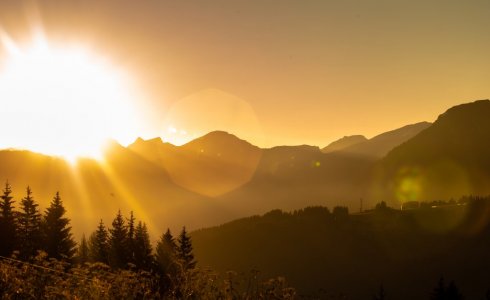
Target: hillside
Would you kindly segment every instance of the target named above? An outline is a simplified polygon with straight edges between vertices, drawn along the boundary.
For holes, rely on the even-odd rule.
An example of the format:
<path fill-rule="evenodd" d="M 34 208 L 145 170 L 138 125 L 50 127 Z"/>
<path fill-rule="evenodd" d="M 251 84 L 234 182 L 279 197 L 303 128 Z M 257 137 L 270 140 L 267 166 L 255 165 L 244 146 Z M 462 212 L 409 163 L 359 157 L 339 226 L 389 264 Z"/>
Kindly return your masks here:
<path fill-rule="evenodd" d="M 192 229 L 211 226 L 249 215 L 260 214 L 276 208 L 292 210 L 311 205 L 348 206 L 351 211 L 359 211 L 361 197 L 365 207 L 370 207 L 380 200 L 385 200 L 395 206 L 404 201 L 446 199 L 467 194 L 485 195 L 490 193 L 487 182 L 490 178 L 490 160 L 485 152 L 490 140 L 489 101 L 479 101 L 451 108 L 433 124 L 419 123 L 391 131 L 339 151 L 324 153 L 317 147 L 305 145 L 274 147 L 265 150 L 226 132 L 213 132 L 179 147 L 166 143 L 159 138 L 148 140 L 139 139 L 126 148 L 115 143 L 108 149 L 102 162 L 84 158 L 74 166 L 58 158 L 22 151 L 8 150 L 0 151 L 0 180 L 9 180 L 13 186 L 15 201 L 21 200 L 27 184 L 33 188 L 34 195 L 44 209 L 58 189 L 69 211 L 84 212 L 73 217 L 74 227 L 81 231 L 76 235 L 93 230 L 97 222 L 95 215 L 102 217 L 107 224 L 119 208 L 124 212 L 134 211 L 137 216 L 153 226 L 149 230 L 156 236 L 167 227 L 175 229 L 185 225 Z M 387 145 L 395 148 L 383 159 L 378 159 L 379 149 L 386 149 Z"/>
<path fill-rule="evenodd" d="M 431 126 L 432 123 L 424 122 L 408 125 L 397 129 L 380 134 L 368 140 L 345 147 L 341 151 L 346 153 L 371 157 L 377 159 L 384 157 L 385 155 L 396 147 L 404 143 Z"/>
<path fill-rule="evenodd" d="M 216 227 L 196 231 L 192 233 L 196 257 L 202 266 L 208 266 L 220 271 L 234 270 L 244 273 L 256 268 L 263 277 L 282 275 L 304 295 L 316 296 L 321 299 L 336 299 L 342 295 L 347 299 L 370 299 L 382 284 L 389 299 L 424 299 L 437 283 L 441 275 L 447 280 L 454 280 L 469 299 L 481 299 L 489 286 L 486 279 L 490 274 L 490 261 L 487 254 L 490 248 L 487 236 L 490 232 L 489 221 L 479 222 L 487 217 L 483 211 L 489 208 L 490 202 L 486 199 L 462 205 L 444 205 L 437 208 L 426 208 L 404 211 L 382 208 L 362 214 L 348 215 L 336 208 L 331 212 L 325 207 L 311 207 L 289 213 L 275 210 L 263 215 L 238 220 Z"/>
<path fill-rule="evenodd" d="M 379 164 L 374 180 L 373 196 L 388 200 L 395 199 L 399 201 L 443 199 L 449 199 L 471 194 L 480 195 L 490 194 L 490 187 L 488 183 L 490 179 L 490 158 L 486 150 L 490 147 L 490 100 L 481 100 L 471 103 L 455 106 L 439 116 L 434 124 L 413 138 L 391 151 Z"/>
<path fill-rule="evenodd" d="M 345 149 L 345 148 L 350 147 L 357 144 L 362 143 L 368 141 L 366 140 L 368 139 L 361 135 L 353 135 L 351 136 L 345 136 L 342 138 L 331 143 L 322 149 L 323 154 L 324 153 L 328 153 Z"/>

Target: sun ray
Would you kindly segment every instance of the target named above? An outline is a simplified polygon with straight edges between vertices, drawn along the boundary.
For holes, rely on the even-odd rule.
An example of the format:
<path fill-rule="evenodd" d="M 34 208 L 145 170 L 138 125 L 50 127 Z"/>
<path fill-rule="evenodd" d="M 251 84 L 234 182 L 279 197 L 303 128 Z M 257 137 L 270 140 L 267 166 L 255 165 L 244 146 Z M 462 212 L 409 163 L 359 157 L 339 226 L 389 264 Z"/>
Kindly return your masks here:
<path fill-rule="evenodd" d="M 103 160 L 98 162 L 102 170 L 110 181 L 113 186 L 116 190 L 116 195 L 123 200 L 126 204 L 135 214 L 141 220 L 146 223 L 151 236 L 157 236 L 160 232 L 155 226 L 153 221 L 146 212 L 144 208 L 141 206 L 139 201 L 136 197 L 126 186 L 122 181 L 117 173 L 108 162 Z"/>
<path fill-rule="evenodd" d="M 0 31 L 1 43 L 7 54 L 3 59 L 0 68 L 0 102 L 5 114 L 0 120 L 0 126 L 11 129 L 3 138 L 0 147 L 11 147 L 30 150 L 46 154 L 62 156 L 73 163 L 81 155 L 100 159 L 103 145 L 110 139 L 114 139 L 123 144 L 127 144 L 136 138 L 142 125 L 141 108 L 136 101 L 139 97 L 127 73 L 111 64 L 108 60 L 95 54 L 83 47 L 64 46 L 49 42 L 42 31 L 37 31 L 33 34 L 32 43 L 26 47 L 19 47 L 7 33 Z"/>

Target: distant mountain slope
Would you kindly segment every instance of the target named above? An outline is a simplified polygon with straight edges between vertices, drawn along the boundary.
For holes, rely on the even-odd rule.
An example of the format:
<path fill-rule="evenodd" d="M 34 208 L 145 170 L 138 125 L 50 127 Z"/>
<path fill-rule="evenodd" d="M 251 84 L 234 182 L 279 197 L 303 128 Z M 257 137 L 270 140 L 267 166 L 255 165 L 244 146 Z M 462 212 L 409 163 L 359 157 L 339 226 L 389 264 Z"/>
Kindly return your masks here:
<path fill-rule="evenodd" d="M 490 156 L 487 151 L 490 147 L 490 100 L 481 100 L 475 102 L 456 106 L 441 114 L 433 125 L 398 147 L 392 150 L 381 162 L 378 167 L 373 189 L 374 197 L 382 197 L 386 199 L 402 201 L 413 200 L 424 200 L 445 199 L 470 194 L 486 195 L 490 193 Z"/>
<path fill-rule="evenodd" d="M 327 147 L 322 148 L 322 152 L 324 153 L 328 153 L 345 149 L 345 148 L 353 146 L 367 141 L 368 140 L 365 136 L 361 135 L 349 135 L 330 143 Z"/>
<path fill-rule="evenodd" d="M 375 158 L 380 158 L 386 155 L 391 150 L 407 141 L 432 125 L 431 123 L 425 122 L 421 122 L 415 124 L 409 125 L 390 131 L 383 133 L 363 142 L 358 143 L 344 148 L 341 151 L 352 154 L 367 156 Z"/>
<path fill-rule="evenodd" d="M 248 215 L 258 214 L 276 208 L 291 210 L 310 205 L 346 205 L 353 211 L 358 211 L 362 197 L 365 209 L 382 199 L 393 202 L 457 197 L 463 194 L 490 194 L 490 159 L 486 152 L 490 145 L 490 101 L 479 101 L 450 109 L 433 124 L 420 123 L 400 128 L 338 151 L 324 153 L 317 147 L 307 145 L 274 147 L 269 149 L 262 149 L 226 132 L 213 132 L 181 146 L 170 145 L 158 138 L 146 141 L 139 139 L 127 148 L 113 143 L 102 162 L 86 159 L 73 166 L 60 159 L 24 151 L 0 151 L 0 180 L 9 179 L 14 186 L 16 200 L 21 199 L 24 187 L 29 184 L 44 207 L 59 189 L 69 211 L 85 211 L 86 217 L 78 213 L 73 226 L 84 231 L 95 226 L 99 215 L 108 223 L 119 207 L 124 211 L 134 210 L 137 215 L 153 223 L 156 235 L 165 227 L 177 228 L 183 224 L 193 228 L 212 225 Z M 394 148 L 382 161 L 378 157 L 390 148 Z"/>
<path fill-rule="evenodd" d="M 147 141 L 139 140 L 129 146 L 129 149 L 155 163 L 166 171 L 174 183 L 188 190 L 207 196 L 218 196 L 237 188 L 251 179 L 259 162 L 262 153 L 261 149 L 231 134 L 221 131 L 216 131 L 208 134 L 179 147 L 164 143 L 157 139 Z"/>

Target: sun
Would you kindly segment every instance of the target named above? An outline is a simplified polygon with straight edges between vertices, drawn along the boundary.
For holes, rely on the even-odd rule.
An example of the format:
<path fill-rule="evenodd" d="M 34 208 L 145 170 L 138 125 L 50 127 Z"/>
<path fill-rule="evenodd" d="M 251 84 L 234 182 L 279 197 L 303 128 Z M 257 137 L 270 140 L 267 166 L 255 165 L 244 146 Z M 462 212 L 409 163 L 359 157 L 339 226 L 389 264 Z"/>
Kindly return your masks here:
<path fill-rule="evenodd" d="M 105 59 L 81 47 L 63 46 L 48 42 L 44 37 L 38 37 L 29 45 L 21 48 L 4 34 L 0 35 L 1 41 L 6 54 L 0 57 L 0 127 L 3 133 L 0 142 L 0 148 L 21 148 L 50 155 L 61 156 L 71 161 L 79 157 L 101 158 L 103 145 L 109 140 L 115 140 L 126 145 L 136 137 L 139 123 L 136 92 L 128 75 Z"/>

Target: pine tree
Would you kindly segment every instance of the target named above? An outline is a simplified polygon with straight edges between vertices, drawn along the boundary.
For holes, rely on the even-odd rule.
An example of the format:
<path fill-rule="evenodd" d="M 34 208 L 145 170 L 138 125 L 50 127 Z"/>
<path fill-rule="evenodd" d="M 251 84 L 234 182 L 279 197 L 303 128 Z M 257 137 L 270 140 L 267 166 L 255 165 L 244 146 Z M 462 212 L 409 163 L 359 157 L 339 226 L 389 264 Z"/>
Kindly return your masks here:
<path fill-rule="evenodd" d="M 169 229 L 167 229 L 166 233 L 162 235 L 156 246 L 156 261 L 159 267 L 163 274 L 172 274 L 175 272 L 176 264 L 176 256 L 177 246 L 173 237 Z"/>
<path fill-rule="evenodd" d="M 128 223 L 127 227 L 128 229 L 128 261 L 132 263 L 135 263 L 135 250 L 136 252 L 135 245 L 135 219 L 133 214 L 133 210 L 130 213 L 130 217 L 131 218 L 127 219 Z"/>
<path fill-rule="evenodd" d="M 125 225 L 124 219 L 120 211 L 119 211 L 116 217 L 112 223 L 112 228 L 108 231 L 110 232 L 109 243 L 109 264 L 114 268 L 125 268 L 127 264 L 128 260 L 128 231 Z"/>
<path fill-rule="evenodd" d="M 82 265 L 83 264 L 89 261 L 89 250 L 88 243 L 86 239 L 85 234 L 83 234 L 82 237 L 80 244 L 77 251 L 77 262 Z"/>
<path fill-rule="evenodd" d="M 41 215 L 38 209 L 38 204 L 34 201 L 30 187 L 27 187 L 26 191 L 26 195 L 21 201 L 21 211 L 18 215 L 18 233 L 20 252 L 21 258 L 26 259 L 35 255 L 37 250 L 41 249 Z"/>
<path fill-rule="evenodd" d="M 13 197 L 9 195 L 12 193 L 11 186 L 7 180 L 2 196 L 0 196 L 0 240 L 2 241 L 0 244 L 0 255 L 5 256 L 9 256 L 14 249 L 16 241 L 16 233 L 17 227 L 13 203 L 14 205 Z"/>
<path fill-rule="evenodd" d="M 373 300 L 385 300 L 386 298 L 386 293 L 385 293 L 383 285 L 381 285 L 379 289 L 377 294 L 373 297 Z"/>
<path fill-rule="evenodd" d="M 101 219 L 97 228 L 95 232 L 92 233 L 89 239 L 89 256 L 92 261 L 108 264 L 108 254 L 109 248 L 108 237 L 108 233 L 102 219 Z"/>
<path fill-rule="evenodd" d="M 445 285 L 443 277 L 441 277 L 436 288 L 435 288 L 431 294 L 431 300 L 441 300 L 445 299 Z"/>
<path fill-rule="evenodd" d="M 451 281 L 449 285 L 446 290 L 446 299 L 449 300 L 463 300 L 464 298 L 462 295 L 454 282 L 455 281 Z"/>
<path fill-rule="evenodd" d="M 177 257 L 182 265 L 183 270 L 186 271 L 190 270 L 195 268 L 196 262 L 194 259 L 194 256 L 192 252 L 193 250 L 190 237 L 188 235 L 184 226 L 178 240 L 179 244 L 177 250 Z"/>
<path fill-rule="evenodd" d="M 464 298 L 455 284 L 452 280 L 449 285 L 447 288 L 444 282 L 444 279 L 441 277 L 439 281 L 438 285 L 433 291 L 431 294 L 431 300 L 463 300 Z"/>
<path fill-rule="evenodd" d="M 151 267 L 153 260 L 152 252 L 152 248 L 149 235 L 146 224 L 145 224 L 140 221 L 137 226 L 135 230 L 134 243 L 134 257 L 136 266 L 141 269 L 148 269 Z"/>
<path fill-rule="evenodd" d="M 71 232 L 71 227 L 69 226 L 70 220 L 64 216 L 66 212 L 59 194 L 59 192 L 57 192 L 50 205 L 46 210 L 42 225 L 43 241 L 43 246 L 49 257 L 52 257 L 58 259 L 72 259 L 76 251 L 76 244 L 73 240 Z"/>

